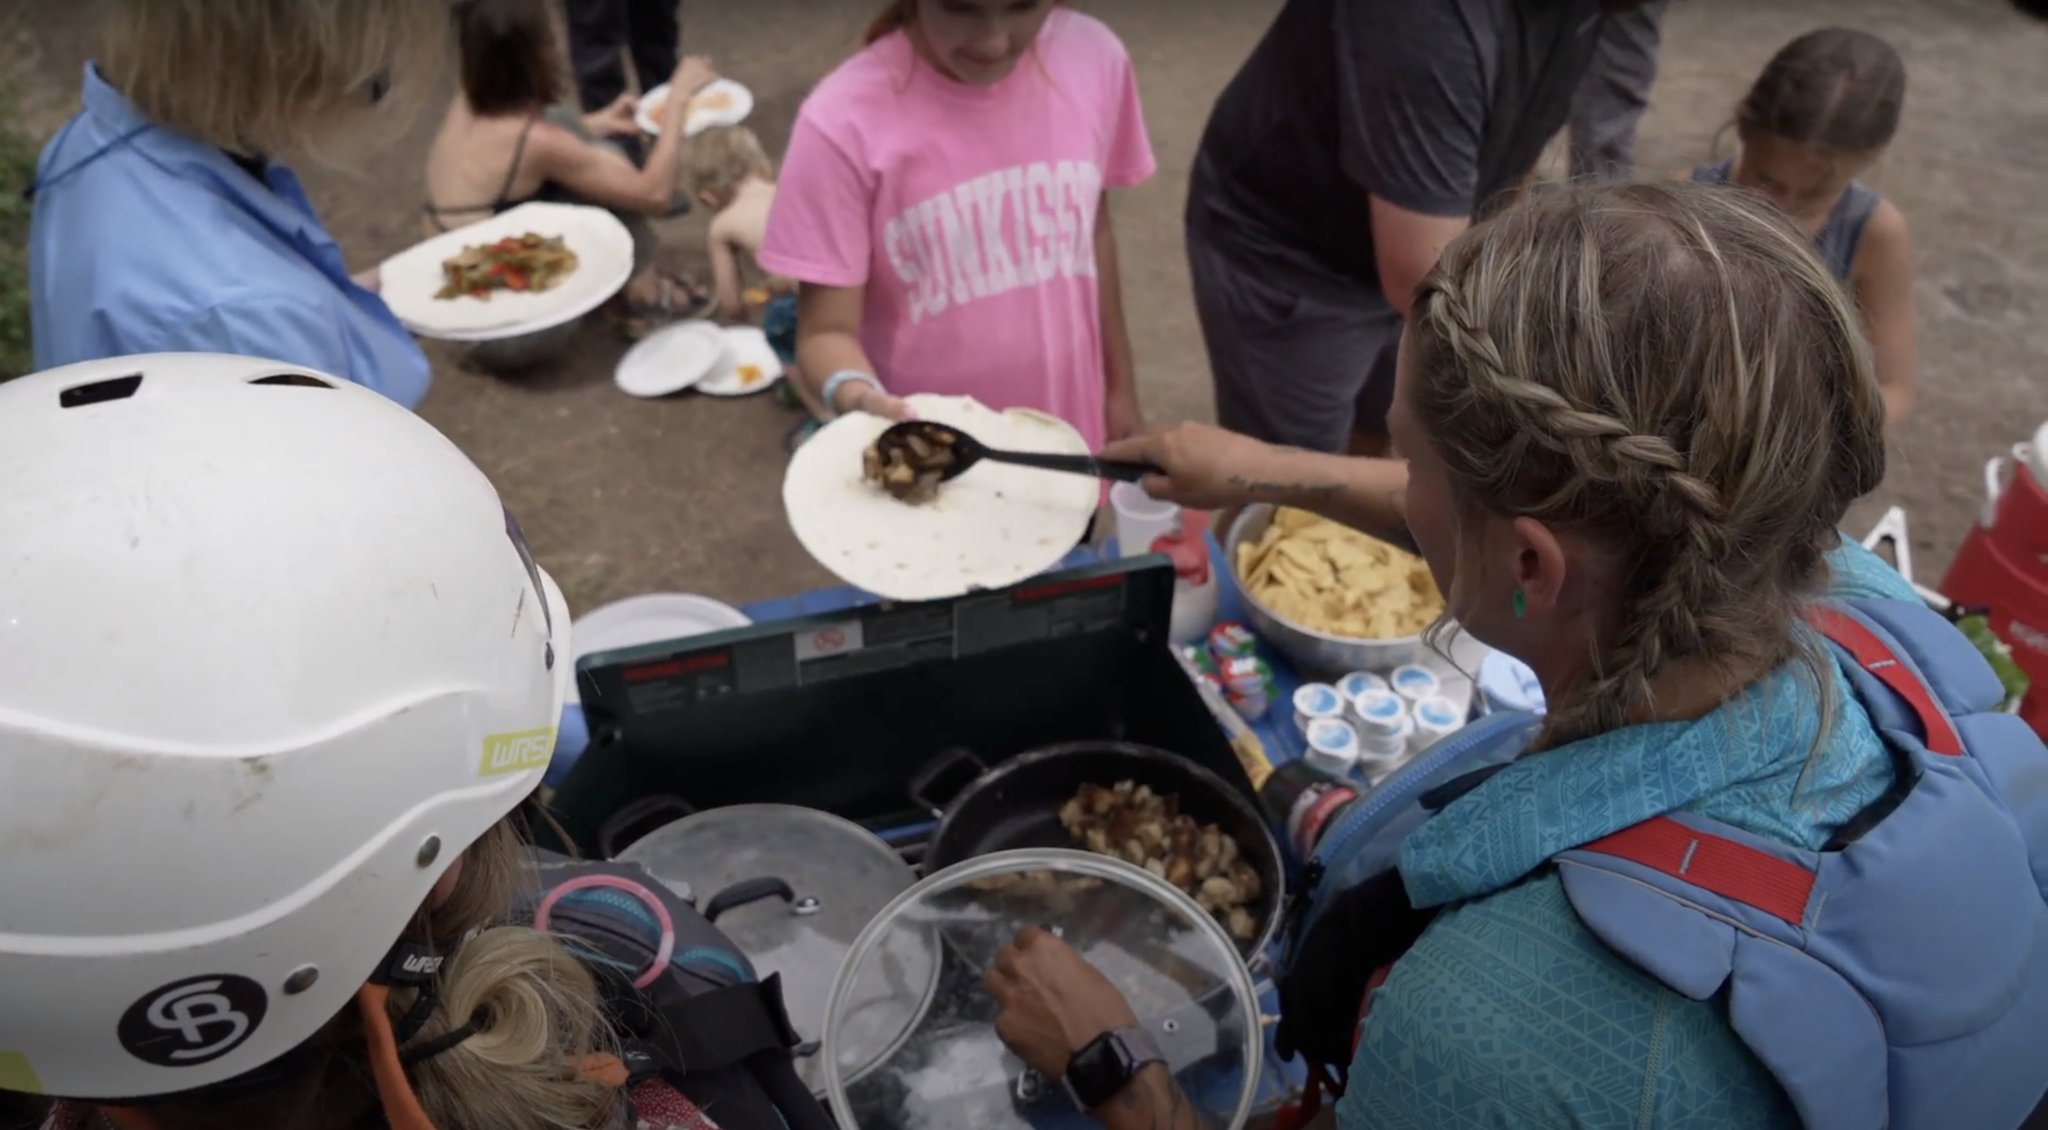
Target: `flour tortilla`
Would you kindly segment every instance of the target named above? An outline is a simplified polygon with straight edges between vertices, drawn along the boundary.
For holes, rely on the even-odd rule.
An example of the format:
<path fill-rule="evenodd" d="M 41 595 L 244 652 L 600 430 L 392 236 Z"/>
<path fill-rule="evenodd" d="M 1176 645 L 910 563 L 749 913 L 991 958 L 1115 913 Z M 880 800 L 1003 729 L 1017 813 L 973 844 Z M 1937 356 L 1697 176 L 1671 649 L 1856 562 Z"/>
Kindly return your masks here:
<path fill-rule="evenodd" d="M 862 412 L 837 418 L 806 442 L 793 457 L 784 481 L 784 503 L 794 533 L 814 559 L 845 582 L 888 599 L 910 601 L 950 598 L 976 588 L 999 589 L 1046 571 L 1072 550 L 1084 535 L 1100 498 L 1100 482 L 1092 477 L 984 462 L 939 487 L 935 499 L 915 504 L 899 501 L 863 478 L 863 453 L 891 422 Z M 998 413 L 970 398 L 915 395 L 907 399 L 919 418 L 955 427 L 995 449 L 1086 455 L 1087 444 L 1072 426 L 1047 414 L 1019 409 Z"/>
<path fill-rule="evenodd" d="M 633 246 L 631 234 L 617 218 L 602 208 L 533 201 L 481 222 L 435 236 L 385 261 L 380 268 L 382 297 L 409 331 L 424 337 L 461 341 L 486 341 L 521 335 L 564 324 L 602 305 L 625 285 L 632 272 Z M 551 290 L 537 293 L 493 292 L 488 300 L 465 296 L 444 300 L 434 297 L 444 284 L 443 263 L 468 247 L 528 233 L 561 237 L 578 258 L 578 267 Z"/>

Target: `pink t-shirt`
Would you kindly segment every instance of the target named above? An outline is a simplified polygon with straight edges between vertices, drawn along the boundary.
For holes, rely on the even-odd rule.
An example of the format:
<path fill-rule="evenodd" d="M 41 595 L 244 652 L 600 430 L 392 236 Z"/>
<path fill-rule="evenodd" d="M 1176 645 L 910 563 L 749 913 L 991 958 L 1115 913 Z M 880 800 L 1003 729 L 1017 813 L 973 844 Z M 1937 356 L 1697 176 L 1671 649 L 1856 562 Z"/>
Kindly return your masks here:
<path fill-rule="evenodd" d="M 1130 60 L 1115 33 L 1091 17 L 1060 8 L 1048 18 L 1032 53 L 1005 80 L 984 89 L 951 81 L 917 58 L 902 32 L 881 39 L 827 76 L 805 101 L 795 126 L 759 259 L 764 269 L 805 282 L 832 287 L 866 287 L 862 342 L 890 392 L 971 395 L 993 408 L 1032 407 L 1067 420 L 1097 449 L 1104 440 L 1104 369 L 1094 244 L 1102 190 L 1139 184 L 1155 171 Z"/>

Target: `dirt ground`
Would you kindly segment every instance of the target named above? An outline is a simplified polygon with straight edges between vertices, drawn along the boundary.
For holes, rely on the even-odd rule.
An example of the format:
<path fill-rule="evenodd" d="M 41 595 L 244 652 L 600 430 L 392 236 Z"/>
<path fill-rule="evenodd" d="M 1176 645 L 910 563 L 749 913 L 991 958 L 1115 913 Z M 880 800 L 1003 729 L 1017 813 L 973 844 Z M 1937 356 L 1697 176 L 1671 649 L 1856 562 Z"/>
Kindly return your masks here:
<path fill-rule="evenodd" d="M 1657 175 L 1702 160 L 1736 100 L 1770 53 L 1800 31 L 1848 22 L 1888 37 L 1906 55 L 1912 82 L 1901 136 L 1870 180 L 1908 215 L 1917 244 L 1921 411 L 1899 434 L 1885 487 L 1850 517 L 1859 532 L 1891 503 L 1909 508 L 1922 581 L 1937 578 L 1982 500 L 1984 462 L 2048 420 L 2042 362 L 2048 352 L 2048 90 L 2040 83 L 2048 26 L 2029 24 L 2001 0 L 1678 0 L 1667 17 L 1661 74 L 1640 137 L 1640 174 Z M 726 401 L 689 394 L 655 403 L 628 399 L 609 380 L 624 343 L 593 326 L 563 366 L 510 382 L 465 371 L 434 346 L 438 380 L 422 411 L 492 475 L 576 609 L 646 591 L 694 591 L 736 603 L 830 583 L 789 534 L 779 501 L 783 434 L 797 419 L 766 397 Z M 1144 406 L 1155 423 L 1211 415 L 1209 384 L 1186 278 L 1179 222 L 1187 169 L 1212 100 L 1278 9 L 1281 0 L 1080 0 L 1123 36 L 1135 60 L 1161 173 L 1114 201 Z M 755 128 L 778 151 L 806 89 L 849 51 L 875 0 L 686 0 L 684 44 L 756 91 Z M 369 266 L 417 239 L 423 159 L 440 111 L 436 106 L 385 151 L 349 170 L 302 169 L 353 267 Z M 75 101 L 78 75 L 100 21 L 97 0 L 0 0 L 0 28 L 15 7 L 31 48 L 29 93 L 38 124 L 54 128 Z M 704 273 L 700 215 L 664 223 L 676 264 Z"/>

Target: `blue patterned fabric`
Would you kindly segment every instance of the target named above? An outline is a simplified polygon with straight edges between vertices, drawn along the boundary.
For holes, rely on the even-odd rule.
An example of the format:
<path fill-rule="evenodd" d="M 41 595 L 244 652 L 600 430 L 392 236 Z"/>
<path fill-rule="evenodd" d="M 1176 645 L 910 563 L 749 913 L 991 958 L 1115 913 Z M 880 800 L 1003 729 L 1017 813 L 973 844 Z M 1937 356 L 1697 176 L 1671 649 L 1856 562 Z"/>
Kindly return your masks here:
<path fill-rule="evenodd" d="M 1771 673 L 1700 720 L 1629 727 L 1518 761 L 1444 809 L 1405 842 L 1399 868 L 1416 905 L 1458 904 L 1437 919 L 1376 993 L 1337 1113 L 1343 1130 L 1523 1130 L 1567 1126 L 1595 1130 L 1722 1130 L 1740 1127 L 1796 1128 L 1800 1124 L 1773 1078 L 1729 1029 L 1718 1001 L 1695 1002 L 1665 988 L 1612 953 L 1578 921 L 1547 861 L 1558 853 L 1666 812 L 1695 812 L 1782 842 L 1816 849 L 1891 783 L 1889 758 L 1844 676 L 1831 664 L 1826 668 L 1837 713 L 1823 743 L 1811 679 L 1796 665 Z M 1870 552 L 1850 543 L 1832 555 L 1834 596 L 1916 599 L 1909 585 Z"/>

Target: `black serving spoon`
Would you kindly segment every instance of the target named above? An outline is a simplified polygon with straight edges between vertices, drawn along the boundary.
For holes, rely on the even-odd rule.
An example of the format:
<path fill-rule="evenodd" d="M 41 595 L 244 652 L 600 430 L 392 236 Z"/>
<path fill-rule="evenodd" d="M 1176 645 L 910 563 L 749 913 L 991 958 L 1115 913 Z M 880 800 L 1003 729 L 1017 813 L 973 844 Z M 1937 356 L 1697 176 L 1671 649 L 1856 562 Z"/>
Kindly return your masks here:
<path fill-rule="evenodd" d="M 1100 460 L 1092 456 L 1009 451 L 991 448 L 959 429 L 930 421 L 907 421 L 892 425 L 877 438 L 873 447 L 885 457 L 892 451 L 901 451 L 907 464 L 921 471 L 937 470 L 940 483 L 957 477 L 980 462 L 988 461 L 1091 476 L 1121 482 L 1137 482 L 1149 475 L 1164 475 L 1164 470 L 1150 463 Z M 920 454 L 916 447 L 921 446 L 930 453 L 950 452 L 950 462 L 940 467 L 944 457 Z"/>

